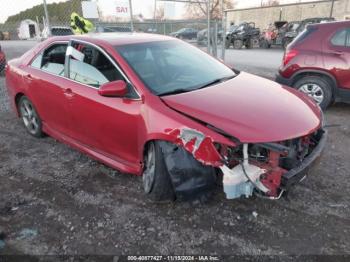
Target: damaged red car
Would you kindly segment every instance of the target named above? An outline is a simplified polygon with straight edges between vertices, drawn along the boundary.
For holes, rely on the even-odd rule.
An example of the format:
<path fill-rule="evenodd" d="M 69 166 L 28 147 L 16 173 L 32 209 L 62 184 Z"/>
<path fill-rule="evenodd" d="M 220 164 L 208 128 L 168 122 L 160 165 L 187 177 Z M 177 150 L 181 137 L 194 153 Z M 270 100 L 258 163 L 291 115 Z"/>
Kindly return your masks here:
<path fill-rule="evenodd" d="M 9 61 L 6 71 L 6 81 L 13 107 L 31 135 L 38 137 L 47 134 L 122 172 L 143 175 L 142 182 L 147 195 L 154 200 L 166 200 L 183 199 L 206 192 L 216 184 L 218 179 L 223 180 L 223 189 L 229 199 L 248 197 L 254 194 L 271 199 L 278 198 L 294 184 L 304 178 L 310 167 L 320 155 L 326 140 L 321 109 L 309 98 L 298 91 L 250 74 L 233 70 L 204 52 L 178 39 L 158 35 L 125 33 L 121 34 L 95 34 L 87 36 L 70 36 L 51 38 L 40 44 L 17 59 Z"/>

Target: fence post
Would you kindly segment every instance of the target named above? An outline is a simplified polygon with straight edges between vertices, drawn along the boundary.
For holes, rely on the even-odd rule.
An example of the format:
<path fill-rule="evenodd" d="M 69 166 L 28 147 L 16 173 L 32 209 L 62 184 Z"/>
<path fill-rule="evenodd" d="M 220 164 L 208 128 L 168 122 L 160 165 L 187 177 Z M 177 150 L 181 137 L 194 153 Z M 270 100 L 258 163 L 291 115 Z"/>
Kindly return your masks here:
<path fill-rule="evenodd" d="M 212 36 L 213 42 L 212 48 L 213 56 L 216 57 L 218 56 L 217 51 L 217 42 L 218 38 L 217 40 L 218 27 L 218 23 L 216 20 L 215 22 L 213 30 L 214 29 L 213 31 L 214 35 Z"/>
<path fill-rule="evenodd" d="M 210 32 L 210 0 L 207 0 L 207 50 L 209 54 L 210 52 L 210 38 L 211 40 L 210 35 L 211 35 Z"/>
<path fill-rule="evenodd" d="M 51 36 L 51 29 L 49 19 L 49 15 L 48 13 L 46 0 L 43 0 L 44 9 L 46 22 L 46 25 L 48 29 L 48 36 Z"/>
<path fill-rule="evenodd" d="M 222 60 L 225 61 L 225 57 L 226 45 L 226 39 L 227 23 L 227 13 L 228 12 L 224 11 L 223 18 L 223 26 L 222 24 L 223 29 L 223 33 L 222 50 Z"/>
<path fill-rule="evenodd" d="M 129 0 L 130 17 L 130 22 L 131 32 L 132 32 L 134 31 L 133 18 L 132 4 L 132 0 Z"/>

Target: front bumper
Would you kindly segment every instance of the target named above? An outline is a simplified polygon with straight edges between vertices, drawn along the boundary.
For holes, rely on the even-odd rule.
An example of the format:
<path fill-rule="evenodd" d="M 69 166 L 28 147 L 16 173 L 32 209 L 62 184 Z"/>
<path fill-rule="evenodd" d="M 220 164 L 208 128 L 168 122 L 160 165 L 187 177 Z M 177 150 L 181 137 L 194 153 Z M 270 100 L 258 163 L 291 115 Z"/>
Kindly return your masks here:
<path fill-rule="evenodd" d="M 294 168 L 283 174 L 281 182 L 281 188 L 285 190 L 286 192 L 292 186 L 301 181 L 308 173 L 320 157 L 322 153 L 326 143 L 328 134 L 326 130 L 320 130 L 320 138 L 318 144 L 313 150 L 300 164 L 300 165 Z"/>
<path fill-rule="evenodd" d="M 289 86 L 291 87 L 293 83 L 293 79 L 291 78 L 286 78 L 282 76 L 279 74 L 277 74 L 275 79 L 275 83 L 276 82 L 283 85 Z"/>

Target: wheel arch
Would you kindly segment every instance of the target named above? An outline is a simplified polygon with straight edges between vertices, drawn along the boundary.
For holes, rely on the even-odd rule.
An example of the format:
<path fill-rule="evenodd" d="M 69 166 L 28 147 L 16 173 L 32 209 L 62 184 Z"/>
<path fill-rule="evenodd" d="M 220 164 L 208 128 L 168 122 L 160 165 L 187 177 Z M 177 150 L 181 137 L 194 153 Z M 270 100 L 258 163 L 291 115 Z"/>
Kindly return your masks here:
<path fill-rule="evenodd" d="M 329 83 L 332 89 L 332 96 L 334 100 L 334 98 L 336 94 L 337 82 L 336 78 L 331 74 L 322 70 L 303 70 L 296 73 L 292 76 L 292 85 L 293 87 L 295 83 L 304 77 L 311 76 L 315 76 L 320 77 Z"/>
<path fill-rule="evenodd" d="M 18 104 L 20 100 L 23 96 L 24 96 L 26 95 L 22 92 L 18 92 L 14 97 L 14 103 L 16 111 L 17 116 L 19 116 L 19 113 Z"/>

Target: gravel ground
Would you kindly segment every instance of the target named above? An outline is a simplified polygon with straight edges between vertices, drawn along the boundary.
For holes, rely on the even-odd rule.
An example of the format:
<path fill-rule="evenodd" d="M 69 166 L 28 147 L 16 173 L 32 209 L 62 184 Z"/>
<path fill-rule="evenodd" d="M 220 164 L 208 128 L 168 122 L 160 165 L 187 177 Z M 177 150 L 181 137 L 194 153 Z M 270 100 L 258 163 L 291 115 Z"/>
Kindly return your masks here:
<path fill-rule="evenodd" d="M 325 113 L 328 124 L 337 125 L 329 128 L 329 141 L 319 164 L 302 183 L 296 186 L 290 193 L 287 199 L 275 201 L 255 199 L 226 200 L 222 191 L 219 187 L 213 198 L 206 203 L 192 202 L 177 202 L 169 204 L 155 204 L 146 200 L 142 191 L 140 177 L 122 174 L 90 159 L 86 156 L 51 138 L 35 139 L 26 133 L 21 123 L 9 109 L 4 84 L 4 77 L 0 80 L 0 254 L 133 254 L 201 254 L 298 255 L 350 254 L 350 197 L 348 193 L 349 188 L 350 152 L 350 106 L 343 104 L 335 105 Z"/>

